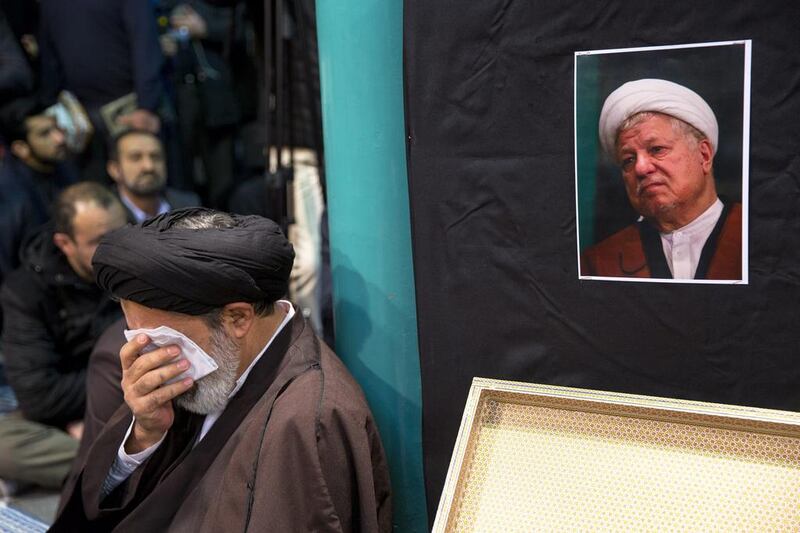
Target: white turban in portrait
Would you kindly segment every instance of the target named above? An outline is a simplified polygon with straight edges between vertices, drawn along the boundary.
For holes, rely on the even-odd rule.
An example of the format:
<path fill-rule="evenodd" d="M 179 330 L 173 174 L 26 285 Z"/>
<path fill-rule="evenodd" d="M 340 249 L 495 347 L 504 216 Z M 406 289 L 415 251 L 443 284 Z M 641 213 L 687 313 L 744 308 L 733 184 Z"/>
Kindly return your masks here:
<path fill-rule="evenodd" d="M 608 96 L 602 108 L 599 123 L 599 136 L 604 151 L 613 159 L 615 155 L 615 147 L 618 130 L 625 120 L 635 114 L 646 111 L 661 113 L 675 117 L 693 126 L 707 137 L 715 154 L 718 147 L 718 124 L 713 111 L 703 98 L 687 87 L 666 80 L 656 79 L 640 79 L 623 84 Z"/>

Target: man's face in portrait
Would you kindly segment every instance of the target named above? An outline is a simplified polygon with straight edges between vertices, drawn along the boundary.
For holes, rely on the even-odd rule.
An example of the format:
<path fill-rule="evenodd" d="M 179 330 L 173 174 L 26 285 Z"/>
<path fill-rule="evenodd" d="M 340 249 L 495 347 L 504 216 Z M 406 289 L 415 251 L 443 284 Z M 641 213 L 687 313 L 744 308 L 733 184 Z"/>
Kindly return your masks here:
<path fill-rule="evenodd" d="M 619 133 L 617 140 L 617 160 L 620 165 L 627 195 L 631 204 L 638 213 L 651 220 L 689 218 L 680 223 L 688 223 L 714 202 L 716 193 L 712 171 L 713 149 L 708 139 L 697 140 L 690 133 L 673 124 L 673 119 L 665 115 L 654 113 Z"/>

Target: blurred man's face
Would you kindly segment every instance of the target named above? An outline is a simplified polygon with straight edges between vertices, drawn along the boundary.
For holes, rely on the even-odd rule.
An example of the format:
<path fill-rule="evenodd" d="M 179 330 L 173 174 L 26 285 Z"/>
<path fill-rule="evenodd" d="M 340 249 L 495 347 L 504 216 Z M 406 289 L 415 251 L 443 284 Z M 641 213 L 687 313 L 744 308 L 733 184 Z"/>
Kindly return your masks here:
<path fill-rule="evenodd" d="M 109 174 L 119 186 L 134 195 L 147 196 L 160 193 L 166 185 L 166 166 L 162 144 L 154 135 L 134 133 L 125 136 L 119 140 L 118 149 L 118 161 L 110 161 L 108 168 Z"/>
<path fill-rule="evenodd" d="M 78 202 L 75 207 L 76 211 L 72 224 L 73 231 L 71 236 L 63 233 L 55 233 L 54 240 L 64 254 L 73 270 L 82 278 L 88 281 L 92 281 L 93 277 L 91 260 L 101 238 L 108 232 L 123 226 L 126 222 L 126 215 L 123 208 L 118 205 L 112 205 L 108 210 L 94 203 Z"/>
<path fill-rule="evenodd" d="M 697 141 L 688 134 L 676 130 L 667 116 L 657 114 L 619 133 L 617 155 L 628 198 L 636 211 L 647 218 L 659 222 L 665 219 L 680 219 L 678 227 L 686 224 L 698 216 L 716 200 L 716 193 L 712 172 L 713 149 L 707 139 Z"/>
<path fill-rule="evenodd" d="M 43 115 L 38 115 L 27 118 L 25 122 L 27 133 L 26 141 L 30 152 L 30 157 L 34 158 L 37 162 L 47 165 L 52 165 L 62 161 L 67 157 L 68 153 L 65 136 L 62 130 L 58 126 L 54 117 Z"/>

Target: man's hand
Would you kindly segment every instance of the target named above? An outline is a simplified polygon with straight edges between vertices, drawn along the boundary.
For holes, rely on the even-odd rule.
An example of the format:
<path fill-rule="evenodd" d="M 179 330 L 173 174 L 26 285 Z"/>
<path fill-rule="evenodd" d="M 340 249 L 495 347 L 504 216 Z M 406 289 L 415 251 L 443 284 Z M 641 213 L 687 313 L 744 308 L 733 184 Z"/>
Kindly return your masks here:
<path fill-rule="evenodd" d="M 179 28 L 183 27 L 187 28 L 190 37 L 194 39 L 201 39 L 207 37 L 207 22 L 192 7 L 186 4 L 181 4 L 174 9 L 170 17 L 170 24 L 175 28 Z"/>
<path fill-rule="evenodd" d="M 171 57 L 175 56 L 178 50 L 178 46 L 175 39 L 170 34 L 164 34 L 159 37 L 159 41 L 161 48 L 163 54 L 167 57 Z"/>
<path fill-rule="evenodd" d="M 133 340 L 124 344 L 120 351 L 120 358 L 123 372 L 122 385 L 125 401 L 133 413 L 135 420 L 132 432 L 125 444 L 125 453 L 132 454 L 140 452 L 157 443 L 171 426 L 174 420 L 174 413 L 171 400 L 189 389 L 194 383 L 190 377 L 168 385 L 163 384 L 188 369 L 190 363 L 185 359 L 178 359 L 180 349 L 174 345 L 164 347 L 142 354 L 141 350 L 151 341 L 146 335 L 140 334 Z"/>
<path fill-rule="evenodd" d="M 159 132 L 161 123 L 160 122 L 160 118 L 155 114 L 145 109 L 137 109 L 125 115 L 119 116 L 116 121 L 118 124 L 129 127 L 134 129 L 147 131 L 156 134 Z"/>
<path fill-rule="evenodd" d="M 78 421 L 74 421 L 67 424 L 65 429 L 68 434 L 75 439 L 80 441 L 84 430 L 84 425 L 83 421 L 79 420 Z"/>

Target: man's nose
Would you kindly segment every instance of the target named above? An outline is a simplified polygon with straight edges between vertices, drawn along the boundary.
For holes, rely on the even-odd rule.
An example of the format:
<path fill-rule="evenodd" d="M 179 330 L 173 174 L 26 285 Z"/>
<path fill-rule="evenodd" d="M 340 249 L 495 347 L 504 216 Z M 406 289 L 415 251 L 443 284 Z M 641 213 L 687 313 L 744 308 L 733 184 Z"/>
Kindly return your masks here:
<path fill-rule="evenodd" d="M 54 142 L 59 145 L 64 144 L 66 141 L 66 136 L 64 132 L 64 131 L 59 128 L 54 128 L 52 132 L 53 138 L 54 138 Z"/>
<path fill-rule="evenodd" d="M 146 171 L 150 171 L 154 170 L 154 162 L 153 158 L 149 157 L 143 157 L 142 162 L 142 169 Z"/>
<path fill-rule="evenodd" d="M 640 179 L 645 177 L 654 171 L 655 167 L 651 158 L 648 153 L 641 153 L 643 154 L 638 154 L 636 158 L 635 169 L 636 174 Z"/>

